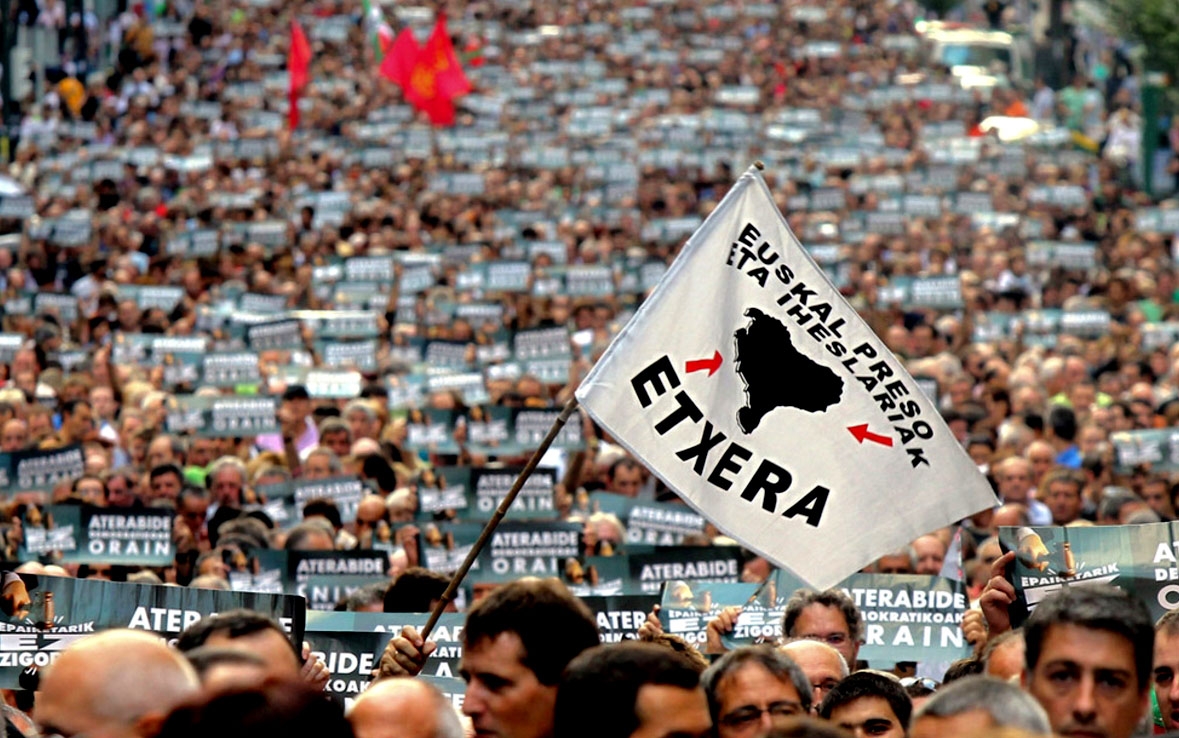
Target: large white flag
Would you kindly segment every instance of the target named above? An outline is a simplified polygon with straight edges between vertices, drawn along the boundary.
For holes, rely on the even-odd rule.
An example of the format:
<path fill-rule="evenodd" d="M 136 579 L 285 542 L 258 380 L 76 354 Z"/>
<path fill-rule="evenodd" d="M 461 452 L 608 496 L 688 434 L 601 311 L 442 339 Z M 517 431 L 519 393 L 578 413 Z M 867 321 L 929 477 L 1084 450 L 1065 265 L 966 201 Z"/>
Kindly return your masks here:
<path fill-rule="evenodd" d="M 596 422 L 727 534 L 823 590 L 884 554 L 899 549 L 914 538 L 996 504 L 992 490 L 908 372 L 836 290 L 790 231 L 758 170 L 749 169 L 693 236 L 650 296 L 582 383 L 575 396 Z"/>

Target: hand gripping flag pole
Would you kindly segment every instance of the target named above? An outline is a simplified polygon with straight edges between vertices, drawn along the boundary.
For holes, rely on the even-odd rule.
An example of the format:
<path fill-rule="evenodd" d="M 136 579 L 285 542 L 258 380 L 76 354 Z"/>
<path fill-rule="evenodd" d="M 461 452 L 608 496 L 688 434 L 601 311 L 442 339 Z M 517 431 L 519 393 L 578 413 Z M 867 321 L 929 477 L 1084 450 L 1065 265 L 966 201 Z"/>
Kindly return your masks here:
<path fill-rule="evenodd" d="M 490 539 L 499 524 L 506 515 L 521 489 L 539 464 L 541 459 L 569 419 L 577 412 L 578 404 L 577 398 L 571 398 L 566 404 L 543 439 L 482 531 L 448 585 L 420 633 L 423 640 L 427 638 L 448 604 L 453 598 L 460 585 L 482 549 Z"/>

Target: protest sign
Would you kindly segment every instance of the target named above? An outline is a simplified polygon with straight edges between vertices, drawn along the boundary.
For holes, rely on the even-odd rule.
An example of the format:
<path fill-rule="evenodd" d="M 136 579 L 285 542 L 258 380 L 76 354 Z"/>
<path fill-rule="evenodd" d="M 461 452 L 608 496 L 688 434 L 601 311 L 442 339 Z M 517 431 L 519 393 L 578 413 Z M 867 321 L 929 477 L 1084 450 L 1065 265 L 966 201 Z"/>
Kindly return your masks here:
<path fill-rule="evenodd" d="M 1092 584 L 1111 584 L 1136 596 L 1146 604 L 1155 620 L 1168 611 L 1179 608 L 1179 523 L 1164 523 L 1120 526 L 1000 528 L 1000 539 L 1004 549 L 1018 551 L 1010 578 L 1016 589 L 1017 601 L 1012 608 L 1013 624 L 1017 624 L 1046 597 L 1064 588 Z"/>
<path fill-rule="evenodd" d="M 260 582 L 280 581 L 285 592 L 306 598 L 308 607 L 313 610 L 332 609 L 340 597 L 347 593 L 353 577 L 363 577 L 374 581 L 387 575 L 389 564 L 388 557 L 384 551 L 376 550 L 329 551 L 300 551 L 260 550 L 252 553 L 250 577 L 231 578 L 231 587 L 244 589 Z M 316 586 L 312 587 L 311 578 L 316 578 Z"/>
<path fill-rule="evenodd" d="M 481 551 L 471 570 L 470 579 L 477 582 L 507 582 L 526 576 L 548 577 L 561 575 L 567 559 L 580 557 L 582 525 L 577 523 L 525 521 L 501 523 L 495 530 L 488 544 Z"/>
<path fill-rule="evenodd" d="M 674 546 L 683 544 L 685 537 L 703 534 L 706 520 L 685 505 L 639 502 L 631 498 L 607 492 L 596 492 L 590 496 L 590 507 L 595 512 L 615 514 L 626 527 L 627 544 L 643 544 L 663 546 Z"/>
<path fill-rule="evenodd" d="M 147 584 L 120 583 L 98 580 L 21 575 L 19 584 L 10 573 L 5 575 L 5 588 L 24 587 L 31 603 L 18 611 L 0 613 L 0 687 L 17 689 L 21 671 L 30 666 L 44 667 L 50 663 L 72 642 L 87 635 L 109 629 L 128 628 L 152 631 L 173 641 L 183 630 L 209 615 L 239 608 L 249 609 L 274 618 L 280 622 L 295 644 L 302 644 L 305 621 L 305 601 L 300 597 L 230 592 Z"/>
<path fill-rule="evenodd" d="M 326 634 L 343 642 L 345 648 L 358 649 L 352 652 L 360 659 L 362 653 L 373 653 L 379 656 L 389 638 L 399 633 L 406 626 L 412 626 L 420 631 L 429 616 L 424 613 L 308 612 L 307 617 L 307 637 L 314 647 L 316 634 Z M 437 643 L 438 647 L 427 660 L 421 674 L 425 676 L 454 677 L 458 675 L 462 654 L 462 634 L 466 617 L 457 613 L 444 613 L 439 619 L 436 627 L 431 633 L 430 639 Z M 341 639 L 343 633 L 353 633 L 361 635 L 376 634 L 381 645 L 377 650 L 366 652 L 358 650 L 369 645 L 367 641 Z"/>
<path fill-rule="evenodd" d="M 581 596 L 580 598 L 593 613 L 604 644 L 636 639 L 638 629 L 642 626 L 654 605 L 659 603 L 659 596 L 652 595 Z"/>
<path fill-rule="evenodd" d="M 72 480 L 84 474 L 85 462 L 81 445 L 73 445 L 57 449 L 20 451 L 7 454 L 0 454 L 0 487 L 11 493 L 24 491 L 51 490 L 60 483 Z"/>
<path fill-rule="evenodd" d="M 523 468 L 518 467 L 440 467 L 437 471 L 438 489 L 419 489 L 419 499 L 422 512 L 437 512 L 447 509 L 457 509 L 464 520 L 489 521 Z M 557 480 L 556 469 L 549 467 L 537 467 L 527 480 L 509 509 L 509 514 L 513 520 L 540 519 L 552 519 L 556 517 L 553 495 Z"/>
<path fill-rule="evenodd" d="M 631 554 L 627 556 L 631 579 L 643 594 L 656 594 L 660 592 L 663 583 L 672 581 L 695 582 L 738 582 L 741 568 L 737 550 L 733 547 L 715 546 L 710 547 L 678 546 L 657 548 L 651 553 Z"/>
<path fill-rule="evenodd" d="M 886 552 L 897 549 L 918 536 L 995 504 L 989 485 L 949 431 L 933 403 L 921 392 L 900 363 L 846 302 L 794 237 L 758 172 L 746 172 L 688 242 L 650 298 L 638 310 L 577 390 L 578 401 L 600 425 L 719 528 L 819 588 L 827 588 Z M 829 546 L 832 531 L 865 530 L 873 534 L 841 538 L 841 546 Z"/>
<path fill-rule="evenodd" d="M 358 477 L 334 477 L 325 479 L 309 480 L 299 480 L 292 483 L 292 497 L 297 508 L 301 511 L 304 505 L 313 500 L 328 500 L 334 502 L 339 509 L 341 521 L 348 524 L 356 520 L 357 508 L 363 497 L 369 493 L 363 482 Z"/>
<path fill-rule="evenodd" d="M 147 508 L 137 510 L 99 507 L 88 505 L 55 505 L 48 508 L 43 527 L 25 526 L 23 548 L 26 553 L 35 556 L 58 553 L 62 563 L 102 563 L 150 566 L 167 566 L 173 563 L 172 527 L 176 512 L 171 510 Z"/>
<path fill-rule="evenodd" d="M 855 601 L 864 619 L 863 644 L 858 655 L 873 665 L 886 666 L 903 661 L 952 661 L 970 654 L 961 629 L 961 619 L 968 604 L 962 583 L 939 577 L 917 575 L 855 574 L 836 586 Z M 783 637 L 782 616 L 787 603 L 794 592 L 805 587 L 804 583 L 786 572 L 778 571 L 766 583 L 701 583 L 689 586 L 683 582 L 669 583 L 662 592 L 660 618 L 666 631 L 704 647 L 707 624 L 726 608 L 736 606 L 742 608 L 733 630 L 721 639 L 725 649 L 762 642 L 774 642 Z"/>

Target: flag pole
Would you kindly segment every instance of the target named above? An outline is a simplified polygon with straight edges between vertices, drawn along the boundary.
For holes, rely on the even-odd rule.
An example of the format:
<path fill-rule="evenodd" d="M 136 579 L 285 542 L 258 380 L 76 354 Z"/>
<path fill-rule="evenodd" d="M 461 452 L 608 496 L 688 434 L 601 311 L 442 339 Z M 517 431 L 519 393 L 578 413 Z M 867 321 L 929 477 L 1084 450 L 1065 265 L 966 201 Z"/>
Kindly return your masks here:
<path fill-rule="evenodd" d="M 427 638 L 446 607 L 452 600 L 459 587 L 481 550 L 490 539 L 498 525 L 505 516 L 525 483 L 535 470 L 540 461 L 570 417 L 575 413 L 578 407 L 578 402 L 574 396 L 564 406 L 561 412 L 523 469 L 481 533 L 445 590 L 420 633 L 422 640 Z"/>

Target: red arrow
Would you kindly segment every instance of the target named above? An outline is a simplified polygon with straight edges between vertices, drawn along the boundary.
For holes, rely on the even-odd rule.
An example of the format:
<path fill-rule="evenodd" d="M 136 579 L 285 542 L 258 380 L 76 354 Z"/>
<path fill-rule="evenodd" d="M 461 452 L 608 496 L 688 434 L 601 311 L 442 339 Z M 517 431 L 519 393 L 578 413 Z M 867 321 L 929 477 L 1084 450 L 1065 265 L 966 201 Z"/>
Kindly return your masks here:
<path fill-rule="evenodd" d="M 713 357 L 710 359 L 690 360 L 686 362 L 685 369 L 687 373 L 691 373 L 707 369 L 710 378 L 721 365 L 723 361 L 722 356 L 719 351 L 715 351 Z"/>
<path fill-rule="evenodd" d="M 868 423 L 852 426 L 847 428 L 860 444 L 867 440 L 889 447 L 893 446 L 893 438 L 877 434 L 868 430 Z"/>

